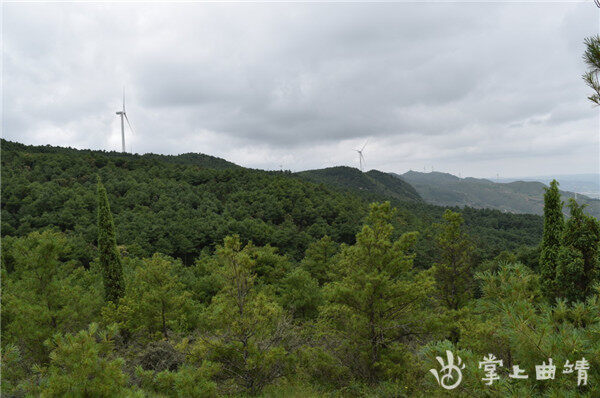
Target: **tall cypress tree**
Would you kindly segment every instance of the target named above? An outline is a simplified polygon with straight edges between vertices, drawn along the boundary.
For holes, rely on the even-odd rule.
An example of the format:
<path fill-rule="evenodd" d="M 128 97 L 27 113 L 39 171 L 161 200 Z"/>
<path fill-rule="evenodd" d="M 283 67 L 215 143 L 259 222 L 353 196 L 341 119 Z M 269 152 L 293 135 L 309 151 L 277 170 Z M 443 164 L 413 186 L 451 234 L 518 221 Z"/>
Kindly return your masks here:
<path fill-rule="evenodd" d="M 124 294 L 124 286 L 123 271 L 120 256 L 117 249 L 113 218 L 111 213 L 106 190 L 98 176 L 98 186 L 97 190 L 98 200 L 98 245 L 100 265 L 102 270 L 105 293 L 105 300 L 115 302 Z"/>
<path fill-rule="evenodd" d="M 593 292 L 593 286 L 600 278 L 600 270 L 598 264 L 598 254 L 600 239 L 600 223 L 593 217 L 584 214 L 584 205 L 578 205 L 575 200 L 571 198 L 568 204 L 570 211 L 570 217 L 566 223 L 561 247 L 558 258 L 556 284 L 558 295 L 573 301 L 582 301 Z"/>
<path fill-rule="evenodd" d="M 544 223 L 540 257 L 539 263 L 543 289 L 547 297 L 551 299 L 555 297 L 556 289 L 556 271 L 558 256 L 560 250 L 562 237 L 564 228 L 564 219 L 562 210 L 563 206 L 558 188 L 558 182 L 554 179 L 551 183 L 544 196 Z"/>

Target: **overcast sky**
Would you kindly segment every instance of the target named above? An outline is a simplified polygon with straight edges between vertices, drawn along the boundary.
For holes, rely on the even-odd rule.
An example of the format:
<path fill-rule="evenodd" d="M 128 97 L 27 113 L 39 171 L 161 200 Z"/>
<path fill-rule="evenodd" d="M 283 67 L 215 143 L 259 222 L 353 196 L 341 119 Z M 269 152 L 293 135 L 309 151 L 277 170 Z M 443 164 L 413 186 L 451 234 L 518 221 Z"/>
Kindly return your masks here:
<path fill-rule="evenodd" d="M 599 172 L 599 111 L 585 98 L 591 93 L 582 80 L 584 38 L 599 32 L 599 11 L 591 1 L 554 3 L 502 3 L 290 4 L 143 3 L 33 4 L 3 3 L 3 137 L 18 142 L 120 151 L 120 124 L 115 112 L 121 107 L 121 90 L 125 86 L 127 112 L 136 133 L 125 132 L 128 150 L 169 154 L 197 152 L 218 156 L 250 168 L 298 170 L 343 165 L 358 167 L 358 156 L 353 150 L 370 138 L 365 150 L 366 168 L 400 173 L 424 168 L 475 177 L 544 175 Z"/>

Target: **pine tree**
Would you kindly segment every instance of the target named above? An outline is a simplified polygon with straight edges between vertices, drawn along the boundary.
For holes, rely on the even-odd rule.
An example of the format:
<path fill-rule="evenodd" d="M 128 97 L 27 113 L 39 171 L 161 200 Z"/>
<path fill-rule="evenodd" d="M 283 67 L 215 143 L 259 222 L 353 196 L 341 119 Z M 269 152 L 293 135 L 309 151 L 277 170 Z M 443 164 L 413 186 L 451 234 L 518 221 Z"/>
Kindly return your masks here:
<path fill-rule="evenodd" d="M 2 237 L 2 259 L 10 258 L 12 272 L 6 273 L 4 269 L 1 276 L 2 288 L 2 349 L 7 344 L 13 344 L 18 348 L 24 364 L 28 369 L 35 363 L 47 363 L 49 351 L 43 342 L 57 332 L 73 332 L 85 327 L 94 320 L 102 307 L 101 286 L 94 272 L 88 272 L 74 261 L 68 259 L 72 252 L 71 240 L 64 233 L 46 230 L 42 232 L 33 232 L 26 236 L 10 239 Z"/>
<path fill-rule="evenodd" d="M 570 217 L 566 223 L 562 241 L 563 245 L 560 249 L 558 258 L 556 284 L 558 295 L 567 299 L 583 301 L 592 291 L 594 283 L 599 280 L 600 272 L 598 265 L 598 247 L 600 240 L 600 223 L 594 218 L 585 214 L 583 210 L 584 206 L 578 204 L 571 198 L 568 204 L 570 211 Z"/>
<path fill-rule="evenodd" d="M 564 220 L 562 211 L 563 205 L 558 188 L 558 182 L 554 179 L 551 183 L 544 196 L 544 223 L 539 264 L 542 281 L 542 287 L 547 297 L 551 299 L 555 297 L 556 289 L 556 273 L 557 261 L 561 245 L 561 241 L 564 228 Z"/>
<path fill-rule="evenodd" d="M 438 229 L 437 242 L 442 251 L 441 254 L 441 261 L 436 263 L 435 272 L 437 287 L 441 299 L 445 306 L 452 310 L 457 310 L 467 303 L 471 296 L 473 283 L 472 270 L 473 264 L 471 254 L 473 250 L 473 246 L 467 235 L 462 229 L 464 221 L 460 213 L 454 212 L 448 209 L 443 215 L 444 223 L 436 226 Z"/>
<path fill-rule="evenodd" d="M 600 105 L 600 84 L 598 80 L 598 75 L 600 72 L 600 35 L 596 35 L 585 39 L 586 50 L 583 57 L 589 69 L 584 73 L 583 78 L 587 85 L 595 91 L 588 99 L 597 105 Z"/>
<path fill-rule="evenodd" d="M 454 212 L 448 209 L 443 215 L 444 223 L 436 225 L 438 231 L 436 240 L 441 250 L 441 260 L 435 264 L 434 271 L 437 286 L 436 294 L 449 311 L 449 315 L 457 322 L 462 316 L 461 310 L 468 302 L 472 295 L 474 283 L 473 276 L 473 266 L 472 253 L 474 249 L 467 234 L 463 230 L 464 221 L 460 213 Z M 450 332 L 450 340 L 454 343 L 458 342 L 460 335 L 459 328 L 454 324 L 449 324 Z"/>
<path fill-rule="evenodd" d="M 204 314 L 203 321 L 205 327 L 203 335 L 193 350 L 203 353 L 203 358 L 220 365 L 220 377 L 237 385 L 241 392 L 252 395 L 259 393 L 264 386 L 287 374 L 290 359 L 285 348 L 292 327 L 283 310 L 269 293 L 268 289 L 261 289 L 257 283 L 255 249 L 251 243 L 243 247 L 238 235 L 225 237 L 223 245 L 218 247 L 215 254 L 220 266 L 213 270 L 221 281 L 223 287 L 212 299 Z"/>
<path fill-rule="evenodd" d="M 321 239 L 310 244 L 306 251 L 305 257 L 302 261 L 301 266 L 305 270 L 322 285 L 326 282 L 330 281 L 328 274 L 330 270 L 334 255 L 337 254 L 339 248 L 337 243 L 328 236 L 326 235 Z"/>
<path fill-rule="evenodd" d="M 98 241 L 99 259 L 103 277 L 105 293 L 105 300 L 116 302 L 124 293 L 124 286 L 123 271 L 120 256 L 117 249 L 113 218 L 111 213 L 106 190 L 98 177 Z"/>
<path fill-rule="evenodd" d="M 333 282 L 325 285 L 325 295 L 329 301 L 321 309 L 322 328 L 335 357 L 359 379 L 369 382 L 377 382 L 385 375 L 395 378 L 401 378 L 410 361 L 405 343 L 412 337 L 435 333 L 431 320 L 435 316 L 429 304 L 429 297 L 433 294 L 434 282 L 428 271 L 417 271 L 413 269 L 414 256 L 412 252 L 418 233 L 406 233 L 396 240 L 392 240 L 394 211 L 388 202 L 380 204 L 372 204 L 366 224 L 357 235 L 355 245 L 343 247 L 338 260 L 332 270 Z"/>
<path fill-rule="evenodd" d="M 168 340 L 170 335 L 174 332 L 183 332 L 189 329 L 195 320 L 195 309 L 190 292 L 186 290 L 182 280 L 180 271 L 183 265 L 167 256 L 157 253 L 150 258 L 142 259 L 131 273 L 131 283 L 117 307 L 105 307 L 103 314 L 107 322 L 119 322 L 121 330 L 136 336 L 137 341 L 157 339 L 162 338 Z"/>
<path fill-rule="evenodd" d="M 124 360 L 120 358 L 114 358 L 114 345 L 113 338 L 117 330 L 113 327 L 104 332 L 98 332 L 98 324 L 92 322 L 87 330 L 83 330 L 75 334 L 64 334 L 58 333 L 51 339 L 47 340 L 46 344 L 52 349 L 49 367 L 41 369 L 43 374 L 47 374 L 47 379 L 42 383 L 40 397 L 51 397 L 66 396 L 73 397 L 102 397 L 131 396 L 131 392 L 126 389 L 127 375 L 123 372 Z"/>

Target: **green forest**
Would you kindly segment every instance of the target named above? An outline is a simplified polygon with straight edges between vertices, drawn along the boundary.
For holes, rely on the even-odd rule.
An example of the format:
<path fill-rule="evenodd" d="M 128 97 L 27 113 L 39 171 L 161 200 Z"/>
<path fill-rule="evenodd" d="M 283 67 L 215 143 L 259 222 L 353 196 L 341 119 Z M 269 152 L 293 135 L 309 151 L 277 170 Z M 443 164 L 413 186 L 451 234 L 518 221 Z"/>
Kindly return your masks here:
<path fill-rule="evenodd" d="M 391 174 L 343 167 L 297 172 L 252 170 L 206 154 L 144 155 L 23 144 L 1 140 L 1 277 L 2 299 L 1 346 L 1 395 L 8 397 L 458 397 L 600 397 L 600 222 L 571 197 L 565 203 L 555 179 L 544 192 L 543 215 L 511 214 L 493 210 L 427 205 L 414 187 Z M 586 39 L 584 61 L 590 69 L 582 76 L 594 93 L 588 100 L 600 105 L 600 35 Z"/>
<path fill-rule="evenodd" d="M 600 395 L 600 311 L 599 222 L 574 201 L 562 203 L 556 182 L 545 193 L 544 217 L 470 208 L 445 208 L 425 204 L 411 186 L 385 173 L 344 168 L 299 173 L 251 170 L 208 155 L 136 155 L 45 146 L 30 146 L 2 140 L 2 396 L 83 397 L 425 397 L 446 396 L 469 397 L 596 397 Z M 438 356 L 445 360 L 448 352 L 463 363 L 461 384 L 451 390 L 444 389 L 431 370 L 441 370 Z M 551 358 L 557 366 L 553 380 L 536 380 L 535 368 Z M 495 379 L 479 364 L 491 354 L 501 362 Z M 579 378 L 584 358 L 589 366 L 585 385 Z M 527 380 L 511 377 L 515 366 L 530 376 Z"/>

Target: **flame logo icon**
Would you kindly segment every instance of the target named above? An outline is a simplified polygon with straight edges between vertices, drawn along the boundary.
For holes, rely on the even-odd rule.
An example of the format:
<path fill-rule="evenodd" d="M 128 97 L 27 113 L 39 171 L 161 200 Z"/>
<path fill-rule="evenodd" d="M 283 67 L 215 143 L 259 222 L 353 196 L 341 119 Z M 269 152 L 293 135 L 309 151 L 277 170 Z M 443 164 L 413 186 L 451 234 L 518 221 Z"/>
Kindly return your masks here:
<path fill-rule="evenodd" d="M 454 354 L 448 350 L 446 351 L 447 359 L 447 364 L 441 356 L 435 357 L 442 367 L 439 372 L 435 369 L 429 369 L 436 379 L 439 385 L 446 389 L 450 390 L 455 388 L 462 382 L 462 371 L 465 367 L 461 359 L 458 355 L 456 365 L 454 362 Z"/>

